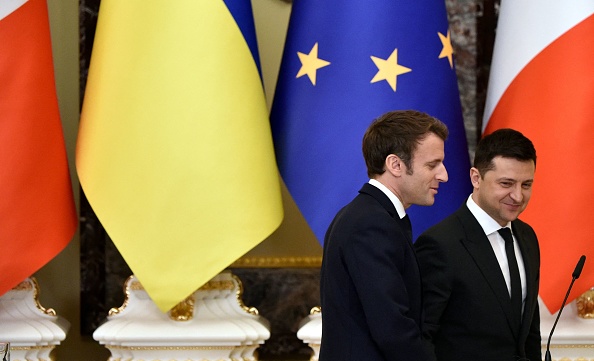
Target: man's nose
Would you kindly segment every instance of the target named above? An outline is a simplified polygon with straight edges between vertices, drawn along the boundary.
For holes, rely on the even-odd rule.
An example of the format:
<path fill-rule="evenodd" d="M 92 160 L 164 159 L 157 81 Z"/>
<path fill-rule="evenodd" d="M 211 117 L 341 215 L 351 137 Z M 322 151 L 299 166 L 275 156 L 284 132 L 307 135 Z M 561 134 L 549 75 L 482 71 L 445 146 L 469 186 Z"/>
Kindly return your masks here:
<path fill-rule="evenodd" d="M 448 173 L 446 168 L 445 165 L 442 164 L 438 173 L 437 174 L 437 180 L 441 182 L 447 182 L 448 180 Z"/>
<path fill-rule="evenodd" d="M 517 185 L 513 187 L 510 193 L 510 196 L 514 202 L 520 202 L 523 200 L 523 196 L 522 189 L 521 185 Z"/>

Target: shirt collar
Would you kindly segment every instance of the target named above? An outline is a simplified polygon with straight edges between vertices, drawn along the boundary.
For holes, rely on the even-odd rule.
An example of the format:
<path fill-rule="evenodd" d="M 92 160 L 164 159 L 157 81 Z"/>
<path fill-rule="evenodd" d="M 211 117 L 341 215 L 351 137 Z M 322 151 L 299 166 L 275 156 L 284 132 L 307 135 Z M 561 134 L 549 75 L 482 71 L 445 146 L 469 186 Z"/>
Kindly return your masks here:
<path fill-rule="evenodd" d="M 486 235 L 489 235 L 493 233 L 498 231 L 502 226 L 500 225 L 489 215 L 481 208 L 476 203 L 472 198 L 472 195 L 470 195 L 467 200 L 466 204 L 470 211 L 472 213 L 479 223 Z M 508 222 L 505 227 L 511 228 L 511 222 Z"/>
<path fill-rule="evenodd" d="M 402 219 L 406 214 L 405 210 L 403 205 L 396 195 L 391 191 L 383 184 L 382 183 L 375 179 L 370 179 L 368 183 L 376 187 L 382 191 L 390 200 L 393 204 L 398 214 L 400 219 Z"/>

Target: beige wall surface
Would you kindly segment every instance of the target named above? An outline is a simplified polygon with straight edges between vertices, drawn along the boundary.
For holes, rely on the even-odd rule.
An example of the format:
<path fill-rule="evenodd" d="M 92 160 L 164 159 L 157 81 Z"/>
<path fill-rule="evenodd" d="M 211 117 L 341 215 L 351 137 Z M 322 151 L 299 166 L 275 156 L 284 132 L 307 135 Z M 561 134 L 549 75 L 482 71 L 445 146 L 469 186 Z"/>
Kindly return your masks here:
<path fill-rule="evenodd" d="M 79 257 L 80 243 L 78 231 L 71 243 L 54 259 L 35 274 L 41 288 L 40 302 L 43 307 L 55 309 L 58 315 L 66 319 L 72 324 L 66 340 L 55 350 L 56 361 L 105 361 L 109 356 L 109 352 L 89 337 L 81 337 L 80 332 L 80 261 Z M 57 90 L 69 161 L 74 192 L 77 204 L 79 200 L 79 185 L 74 165 L 74 154 L 79 117 L 79 26 L 78 22 L 79 8 L 78 0 L 48 0 Z M 253 4 L 264 82 L 269 108 L 272 102 L 290 11 L 290 3 L 278 0 L 257 0 Z M 321 248 L 285 192 L 285 220 L 279 229 L 259 246 L 247 255 L 251 257 L 267 257 L 273 255 L 289 255 L 300 253 L 304 256 L 316 257 L 321 255 Z"/>
<path fill-rule="evenodd" d="M 71 243 L 55 258 L 34 275 L 37 279 L 40 287 L 40 302 L 44 307 L 55 309 L 58 315 L 68 320 L 71 326 L 66 339 L 55 351 L 56 359 L 62 361 L 77 361 L 81 360 L 92 361 L 107 360 L 109 352 L 90 338 L 83 339 L 80 334 L 80 305 L 79 238 L 78 231 Z M 74 166 L 74 152 L 78 128 L 79 112 L 79 49 L 78 0 L 48 0 L 56 82 L 60 111 L 66 143 L 75 198 L 78 205 L 79 191 L 79 186 Z"/>

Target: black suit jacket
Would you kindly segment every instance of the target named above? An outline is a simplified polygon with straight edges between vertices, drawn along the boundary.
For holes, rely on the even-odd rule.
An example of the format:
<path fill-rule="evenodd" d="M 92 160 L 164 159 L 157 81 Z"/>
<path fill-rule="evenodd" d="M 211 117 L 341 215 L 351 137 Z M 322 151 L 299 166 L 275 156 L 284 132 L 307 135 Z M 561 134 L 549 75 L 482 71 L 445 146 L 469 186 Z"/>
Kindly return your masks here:
<path fill-rule="evenodd" d="M 424 347 L 420 329 L 422 321 L 422 297 L 420 273 L 412 244 L 411 236 L 388 197 L 379 189 L 369 184 L 364 184 L 357 197 L 337 214 L 326 234 L 321 275 L 322 335 L 320 361 L 379 361 L 383 360 L 424 361 L 430 359 Z"/>
<path fill-rule="evenodd" d="M 512 221 L 512 230 L 521 250 L 526 273 L 527 291 L 520 333 L 513 331 L 511 325 L 511 302 L 504 278 L 493 250 L 480 224 L 465 205 L 444 220 L 421 235 L 415 243 L 423 280 L 425 308 L 424 334 L 434 348 L 436 359 L 440 361 L 479 360 L 483 361 L 542 360 L 538 300 L 540 254 L 536 234 L 529 225 L 519 220 Z"/>

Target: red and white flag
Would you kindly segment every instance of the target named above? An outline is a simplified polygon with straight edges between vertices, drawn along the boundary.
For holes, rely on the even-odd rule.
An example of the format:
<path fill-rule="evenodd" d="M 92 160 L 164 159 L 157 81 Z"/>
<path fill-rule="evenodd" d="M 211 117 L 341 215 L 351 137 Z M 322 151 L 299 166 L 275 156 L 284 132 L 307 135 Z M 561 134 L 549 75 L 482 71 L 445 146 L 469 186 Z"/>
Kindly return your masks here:
<path fill-rule="evenodd" d="M 541 265 L 540 296 L 551 313 L 556 312 L 560 307 L 574 268 L 581 255 L 586 255 L 587 260 L 580 279 L 574 285 L 569 302 L 594 285 L 594 220 L 592 209 L 594 202 L 594 168 L 590 168 L 594 159 L 594 143 L 591 138 L 594 133 L 594 1 L 518 0 L 503 0 L 501 5 L 482 133 L 487 134 L 499 128 L 515 128 L 533 141 L 538 156 L 533 192 L 530 204 L 520 218 L 534 226 L 539 238 L 541 253 Z"/>
<path fill-rule="evenodd" d="M 56 94 L 47 6 L 45 0 L 0 0 L 0 296 L 31 275 L 59 253 L 70 241 L 77 227 L 77 220 Z"/>

